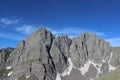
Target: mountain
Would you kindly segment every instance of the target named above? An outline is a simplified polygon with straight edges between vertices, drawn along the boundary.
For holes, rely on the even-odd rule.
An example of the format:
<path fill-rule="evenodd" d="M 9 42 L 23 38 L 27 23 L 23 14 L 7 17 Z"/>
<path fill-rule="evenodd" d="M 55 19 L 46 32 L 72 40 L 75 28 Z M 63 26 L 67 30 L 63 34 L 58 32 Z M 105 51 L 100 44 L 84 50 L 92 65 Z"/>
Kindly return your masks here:
<path fill-rule="evenodd" d="M 120 69 L 116 69 L 116 70 L 101 77 L 96 80 L 120 80 Z"/>
<path fill-rule="evenodd" d="M 114 48 L 110 46 L 109 42 L 107 42 L 97 37 L 96 35 L 92 34 L 84 33 L 77 37 L 72 39 L 66 36 L 59 36 L 57 37 L 51 33 L 51 32 L 44 28 L 41 28 L 34 33 L 29 36 L 25 41 L 21 41 L 18 45 L 12 52 L 5 62 L 5 64 L 6 64 L 4 68 L 1 68 L 2 79 L 0 80 L 94 80 L 97 78 L 115 70 L 119 67 L 120 61 L 120 48 Z M 7 76 L 2 77 L 4 72 L 5 76 L 7 73 Z"/>
<path fill-rule="evenodd" d="M 6 48 L 0 49 L 0 68 L 6 67 L 5 66 L 5 64 L 10 55 L 10 53 L 15 49 L 13 48 L 7 47 L 9 48 Z"/>
<path fill-rule="evenodd" d="M 5 68 L 6 66 L 7 59 L 11 56 L 11 52 L 15 49 L 13 48 L 7 47 L 9 48 L 6 48 L 0 49 L 0 80 L 2 80 L 7 77 L 7 75 L 9 72 L 10 71 Z"/>

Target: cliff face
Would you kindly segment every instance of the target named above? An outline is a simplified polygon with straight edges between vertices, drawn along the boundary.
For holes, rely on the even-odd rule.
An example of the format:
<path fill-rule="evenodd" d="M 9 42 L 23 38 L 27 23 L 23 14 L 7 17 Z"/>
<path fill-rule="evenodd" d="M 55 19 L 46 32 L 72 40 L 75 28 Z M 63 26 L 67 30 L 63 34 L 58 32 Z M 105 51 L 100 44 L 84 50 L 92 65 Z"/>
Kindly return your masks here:
<path fill-rule="evenodd" d="M 10 48 L 6 48 L 0 49 L 0 80 L 6 80 L 8 72 L 10 71 L 6 69 L 6 64 L 8 59 L 11 55 L 11 52 L 15 49 L 8 47 Z"/>
<path fill-rule="evenodd" d="M 96 36 L 92 34 L 84 33 L 77 37 L 72 39 L 66 36 L 56 37 L 49 31 L 44 28 L 41 28 L 31 35 L 30 35 L 26 41 L 21 41 L 19 45 L 16 48 L 11 54 L 11 55 L 7 60 L 5 68 L 10 68 L 10 69 L 6 78 L 8 80 L 23 80 L 21 79 L 28 80 L 93 80 L 100 76 L 104 75 L 114 70 L 119 66 L 120 58 L 120 52 L 118 47 L 118 49 L 114 48 L 111 47 L 109 43 L 104 41 L 105 40 L 100 39 Z"/>
<path fill-rule="evenodd" d="M 7 59 L 8 59 L 11 54 L 11 52 L 15 49 L 8 47 L 10 48 L 6 48 L 0 49 L 0 68 L 1 68 L 5 67 Z"/>

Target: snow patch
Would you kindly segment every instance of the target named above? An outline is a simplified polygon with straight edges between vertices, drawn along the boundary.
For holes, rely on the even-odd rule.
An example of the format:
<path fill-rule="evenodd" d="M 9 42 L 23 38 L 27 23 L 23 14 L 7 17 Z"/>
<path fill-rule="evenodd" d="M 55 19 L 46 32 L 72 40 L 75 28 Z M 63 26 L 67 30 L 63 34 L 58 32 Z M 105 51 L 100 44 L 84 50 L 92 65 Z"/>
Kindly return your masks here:
<path fill-rule="evenodd" d="M 103 60 L 101 61 L 104 63 L 107 61 Z"/>
<path fill-rule="evenodd" d="M 63 76 L 63 77 L 70 74 L 72 70 L 73 66 L 73 64 L 70 58 L 68 58 L 69 65 L 67 69 L 64 71 L 63 72 L 62 74 L 61 72 L 61 76 Z"/>
<path fill-rule="evenodd" d="M 113 53 L 111 51 L 110 57 L 108 61 L 108 65 L 109 64 L 113 55 Z"/>
<path fill-rule="evenodd" d="M 11 53 L 10 56 L 12 55 Z"/>
<path fill-rule="evenodd" d="M 109 70 L 110 72 L 115 70 L 117 68 L 111 65 L 109 65 Z"/>
<path fill-rule="evenodd" d="M 32 75 L 28 75 L 28 76 L 25 77 L 28 78 Z"/>
<path fill-rule="evenodd" d="M 9 66 L 6 68 L 8 70 L 12 68 L 13 67 Z"/>
<path fill-rule="evenodd" d="M 59 76 L 63 76 L 63 77 L 70 74 L 72 70 L 73 66 L 73 64 L 71 60 L 71 58 L 68 58 L 69 65 L 67 69 L 60 74 L 61 73 L 57 73 L 56 79 L 54 80 L 61 80 L 61 77 Z"/>
<path fill-rule="evenodd" d="M 61 80 L 60 74 L 58 72 L 55 80 Z"/>
<path fill-rule="evenodd" d="M 82 66 L 79 70 L 81 71 L 82 75 L 83 75 L 88 71 L 89 67 L 92 62 L 89 60 L 86 64 L 85 63 L 83 68 Z"/>
<path fill-rule="evenodd" d="M 90 80 L 95 80 L 91 78 Z"/>
<path fill-rule="evenodd" d="M 109 70 L 110 72 L 115 70 L 117 68 L 111 65 L 110 66 L 110 62 L 113 56 L 113 55 L 112 51 L 111 54 L 107 57 L 108 59 L 108 61 L 105 61 L 103 58 L 102 63 L 98 64 L 99 63 L 94 63 L 93 60 L 89 60 L 85 63 L 83 67 L 79 68 L 78 68 L 74 66 L 72 67 L 77 69 L 80 70 L 81 74 L 84 75 L 85 75 L 85 74 L 88 70 L 90 65 L 92 64 L 97 70 L 96 78 L 97 77 L 99 77 L 99 75 L 101 72 L 101 68 L 103 63 L 108 63 L 109 67 Z M 95 79 L 91 79 L 89 80 L 93 80 Z"/>
<path fill-rule="evenodd" d="M 111 65 L 110 64 L 111 59 L 113 55 L 113 53 L 111 51 L 110 57 L 108 61 L 109 67 L 109 72 L 113 71 L 117 68 Z"/>
<path fill-rule="evenodd" d="M 98 71 L 97 74 L 98 72 L 97 77 L 98 75 L 101 71 L 102 62 L 101 64 L 99 64 L 92 62 L 93 65 L 97 70 Z M 104 61 L 104 60 L 103 59 L 103 61 Z"/>
<path fill-rule="evenodd" d="M 80 70 L 82 75 L 86 75 L 85 74 L 88 70 L 90 65 L 92 64 L 97 70 L 98 72 L 97 77 L 98 75 L 101 71 L 100 69 L 101 69 L 102 64 L 98 64 L 93 62 L 93 60 L 90 60 L 84 64 L 84 67 L 79 68 L 73 67 Z"/>
<path fill-rule="evenodd" d="M 9 76 L 14 72 L 10 71 L 7 76 L 9 77 Z"/>

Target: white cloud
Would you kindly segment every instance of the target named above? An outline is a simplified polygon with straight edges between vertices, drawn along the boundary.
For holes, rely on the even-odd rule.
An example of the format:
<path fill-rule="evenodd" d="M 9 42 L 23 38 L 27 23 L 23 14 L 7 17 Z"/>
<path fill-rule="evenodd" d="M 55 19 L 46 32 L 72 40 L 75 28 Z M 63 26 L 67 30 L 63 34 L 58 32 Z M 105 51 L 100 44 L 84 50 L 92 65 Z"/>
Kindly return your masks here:
<path fill-rule="evenodd" d="M 11 17 L 9 18 L 2 18 L 0 19 L 0 23 L 4 25 L 5 26 L 6 26 L 18 23 L 20 20 L 20 18 L 17 18 Z"/>
<path fill-rule="evenodd" d="M 30 25 L 24 25 L 21 27 L 16 28 L 16 32 L 17 30 L 19 32 L 27 35 L 32 33 L 37 30 L 37 28 Z"/>
<path fill-rule="evenodd" d="M 120 46 L 120 38 L 118 37 L 119 38 L 114 38 L 104 39 L 109 42 L 110 42 L 111 46 L 116 47 Z"/>
<path fill-rule="evenodd" d="M 97 35 L 98 36 L 104 37 L 106 35 L 102 32 L 96 32 L 92 31 L 94 32 L 90 32 Z"/>

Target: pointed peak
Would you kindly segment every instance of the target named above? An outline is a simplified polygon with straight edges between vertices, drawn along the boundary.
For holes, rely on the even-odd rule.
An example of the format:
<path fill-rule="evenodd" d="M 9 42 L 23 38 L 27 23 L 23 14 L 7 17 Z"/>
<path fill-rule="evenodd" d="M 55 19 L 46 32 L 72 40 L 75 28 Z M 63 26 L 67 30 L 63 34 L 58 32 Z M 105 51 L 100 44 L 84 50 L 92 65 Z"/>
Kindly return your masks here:
<path fill-rule="evenodd" d="M 89 35 L 89 33 L 87 32 L 85 32 L 81 34 L 82 36 L 82 34 L 85 35 Z"/>
<path fill-rule="evenodd" d="M 89 36 L 92 35 L 96 35 L 92 33 L 84 32 L 86 33 L 82 33 L 81 35 Z"/>
<path fill-rule="evenodd" d="M 82 38 L 80 37 L 85 38 L 90 36 L 90 34 L 88 33 L 82 33 L 77 37 L 79 37 Z"/>
<path fill-rule="evenodd" d="M 51 32 L 44 27 L 42 27 L 35 32 L 38 33 L 41 32 L 39 33 L 44 32 Z"/>
<path fill-rule="evenodd" d="M 98 37 L 94 34 L 92 33 L 83 33 L 79 36 L 84 37 L 91 37 L 89 36 Z"/>
<path fill-rule="evenodd" d="M 47 29 L 45 27 L 41 27 L 40 30 L 42 30 L 46 31 Z"/>

